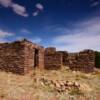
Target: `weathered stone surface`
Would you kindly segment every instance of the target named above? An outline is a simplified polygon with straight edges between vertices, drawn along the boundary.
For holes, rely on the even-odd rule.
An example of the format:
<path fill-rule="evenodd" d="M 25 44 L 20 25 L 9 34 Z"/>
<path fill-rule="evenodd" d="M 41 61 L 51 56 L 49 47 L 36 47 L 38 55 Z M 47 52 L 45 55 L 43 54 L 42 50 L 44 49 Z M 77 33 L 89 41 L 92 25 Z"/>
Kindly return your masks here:
<path fill-rule="evenodd" d="M 70 69 L 74 71 L 80 71 L 85 72 L 87 73 L 92 72 L 94 71 L 95 63 L 95 54 L 93 50 L 85 50 L 78 53 L 69 53 L 66 51 L 56 51 L 56 49 L 54 48 L 46 48 L 45 51 L 45 61 L 44 59 L 45 63 L 45 68 L 48 69 L 57 69 L 61 68 L 62 64 L 64 66 L 69 66 Z"/>
<path fill-rule="evenodd" d="M 45 55 L 44 59 L 45 63 L 44 66 L 45 64 L 45 69 L 52 69 L 56 70 L 61 68 L 62 64 L 62 54 L 58 52 L 57 53 L 55 48 L 46 48 L 45 51 Z"/>
<path fill-rule="evenodd" d="M 68 52 L 66 51 L 57 51 L 62 54 L 62 64 L 65 66 L 69 65 L 68 56 Z"/>
<path fill-rule="evenodd" d="M 95 63 L 95 55 L 94 51 L 90 50 L 85 50 L 83 51 L 82 51 L 78 53 L 73 54 L 69 54 L 69 59 L 68 57 L 69 61 L 69 66 L 71 70 L 80 71 L 88 73 L 89 72 L 93 72 L 94 71 Z"/>
<path fill-rule="evenodd" d="M 17 42 L 11 43 L 1 43 L 0 46 L 0 69 L 8 72 L 12 72 L 20 74 L 20 73 L 23 74 L 24 72 L 24 59 L 25 61 L 24 57 L 25 59 L 24 54 L 24 48 L 25 48 L 24 44 L 18 41 Z"/>
<path fill-rule="evenodd" d="M 11 72 L 19 74 L 25 74 L 27 73 L 36 67 L 36 66 L 41 68 L 42 67 L 43 69 L 44 63 L 44 52 L 43 54 L 44 48 L 30 42 L 26 40 L 21 40 L 23 41 L 18 41 L 11 43 L 0 43 L 0 69 L 8 72 Z"/>
<path fill-rule="evenodd" d="M 54 47 L 49 47 L 45 49 L 45 54 L 55 54 L 56 50 L 56 48 Z"/>
<path fill-rule="evenodd" d="M 37 68 L 44 69 L 55 69 L 55 70 L 59 69 L 63 66 L 69 66 L 70 69 L 76 71 L 88 72 L 92 72 L 94 71 L 95 63 L 95 52 L 91 50 L 85 50 L 78 53 L 69 53 L 66 51 L 56 51 L 56 48 L 52 47 L 51 47 L 44 49 L 43 47 L 33 43 L 24 39 L 25 40 L 20 41 L 16 41 L 11 43 L 0 43 L 0 69 L 9 72 L 11 72 L 19 74 L 25 74 L 29 72 L 33 69 L 37 67 Z"/>

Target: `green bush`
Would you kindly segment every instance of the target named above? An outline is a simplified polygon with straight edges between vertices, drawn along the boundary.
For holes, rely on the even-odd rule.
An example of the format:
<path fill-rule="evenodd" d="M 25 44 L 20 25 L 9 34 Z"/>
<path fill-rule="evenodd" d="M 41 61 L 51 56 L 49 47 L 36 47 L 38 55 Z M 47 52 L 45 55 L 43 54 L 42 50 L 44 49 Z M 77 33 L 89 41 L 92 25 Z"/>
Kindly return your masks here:
<path fill-rule="evenodd" d="M 100 52 L 97 52 L 96 50 L 95 55 L 95 67 L 100 68 Z"/>

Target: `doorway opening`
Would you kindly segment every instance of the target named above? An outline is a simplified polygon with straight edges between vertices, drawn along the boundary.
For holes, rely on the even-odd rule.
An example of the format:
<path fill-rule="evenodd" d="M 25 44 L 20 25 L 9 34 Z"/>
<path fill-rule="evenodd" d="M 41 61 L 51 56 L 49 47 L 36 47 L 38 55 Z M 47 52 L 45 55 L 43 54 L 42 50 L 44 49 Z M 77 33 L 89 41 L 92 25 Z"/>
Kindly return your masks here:
<path fill-rule="evenodd" d="M 39 50 L 37 49 L 35 49 L 34 58 L 34 68 L 38 67 L 39 65 Z"/>

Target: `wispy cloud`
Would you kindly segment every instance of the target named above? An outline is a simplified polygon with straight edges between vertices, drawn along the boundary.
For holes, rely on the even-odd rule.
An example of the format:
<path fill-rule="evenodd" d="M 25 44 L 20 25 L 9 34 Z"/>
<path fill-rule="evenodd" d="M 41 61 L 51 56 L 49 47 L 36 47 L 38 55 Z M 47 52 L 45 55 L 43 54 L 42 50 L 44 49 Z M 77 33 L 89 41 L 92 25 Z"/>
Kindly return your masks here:
<path fill-rule="evenodd" d="M 37 9 L 42 11 L 44 8 L 44 6 L 42 4 L 38 3 L 37 2 L 36 7 Z"/>
<path fill-rule="evenodd" d="M 23 28 L 23 30 L 22 28 L 20 32 L 22 33 L 29 34 L 31 33 L 28 29 Z"/>
<path fill-rule="evenodd" d="M 0 30 L 0 37 L 5 38 L 3 37 L 9 36 L 13 36 L 15 34 L 7 32 L 2 30 Z"/>
<path fill-rule="evenodd" d="M 39 37 L 32 37 L 34 38 L 30 39 L 33 43 L 39 43 L 43 40 Z"/>
<path fill-rule="evenodd" d="M 33 16 L 37 16 L 39 13 L 39 11 L 37 9 L 34 13 L 33 11 Z"/>
<path fill-rule="evenodd" d="M 29 15 L 26 10 L 26 7 L 23 6 L 13 2 L 12 0 L 0 0 L 0 5 L 1 5 L 6 8 L 8 8 L 8 7 L 12 9 L 15 14 L 16 12 L 16 14 L 24 17 L 28 17 Z M 34 16 L 40 15 L 38 14 L 44 10 L 44 6 L 40 3 L 38 3 L 35 5 L 36 9 L 32 14 Z"/>
<path fill-rule="evenodd" d="M 12 8 L 13 11 L 17 14 L 24 17 L 28 17 L 28 13 L 26 12 L 26 8 L 23 6 L 16 3 L 12 2 L 12 0 L 0 0 L 0 5 L 2 5 L 4 7 L 8 8 L 8 7 Z"/>
<path fill-rule="evenodd" d="M 35 16 L 40 15 L 38 14 L 44 10 L 44 6 L 42 4 L 38 3 L 34 6 L 36 7 L 36 11 L 33 12 L 33 16 Z"/>
<path fill-rule="evenodd" d="M 92 0 L 91 3 L 91 7 L 94 7 L 99 5 L 100 3 L 100 1 L 94 1 Z"/>
<path fill-rule="evenodd" d="M 5 7 L 10 7 L 12 3 L 12 0 L 0 0 L 0 4 Z"/>
<path fill-rule="evenodd" d="M 65 33 L 64 32 L 66 33 L 64 35 L 60 35 L 54 38 L 52 44 L 52 45 L 57 47 L 59 50 L 64 50 L 73 51 L 77 52 L 75 51 L 79 51 L 83 49 L 89 49 L 100 50 L 100 18 L 98 17 L 95 18 L 89 19 L 79 23 L 75 24 L 76 28 L 74 29 L 69 30 L 71 31 L 67 31 L 67 29 L 61 32 Z M 65 32 L 69 32 L 69 34 L 67 33 Z"/>
<path fill-rule="evenodd" d="M 14 35 L 14 33 L 7 32 L 0 29 L 0 42 L 5 42 L 7 37 L 15 36 Z"/>
<path fill-rule="evenodd" d="M 28 17 L 28 13 L 26 12 L 26 8 L 25 7 L 18 4 L 12 4 L 12 6 L 11 6 L 13 11 L 17 14 L 24 17 Z"/>

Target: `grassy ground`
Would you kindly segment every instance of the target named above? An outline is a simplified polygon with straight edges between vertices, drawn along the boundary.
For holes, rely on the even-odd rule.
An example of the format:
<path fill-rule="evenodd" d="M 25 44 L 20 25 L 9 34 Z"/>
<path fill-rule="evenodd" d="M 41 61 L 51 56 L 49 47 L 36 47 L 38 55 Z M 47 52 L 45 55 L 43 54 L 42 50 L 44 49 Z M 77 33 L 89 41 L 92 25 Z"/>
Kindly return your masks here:
<path fill-rule="evenodd" d="M 0 100 L 100 100 L 100 73 L 99 71 L 94 73 L 89 74 L 85 74 L 80 72 L 73 72 L 67 69 L 63 69 L 58 71 L 52 71 L 40 70 L 36 69 L 29 74 L 24 76 L 16 75 L 10 73 L 0 72 Z M 54 88 L 53 84 L 49 83 L 50 81 L 57 82 L 58 82 L 58 85 L 62 83 L 61 82 L 65 81 L 69 81 L 71 83 L 75 82 L 80 85 L 80 89 L 78 90 L 74 88 L 70 88 L 70 90 L 60 93 Z M 43 81 L 40 80 L 45 78 L 48 83 L 44 84 Z"/>

